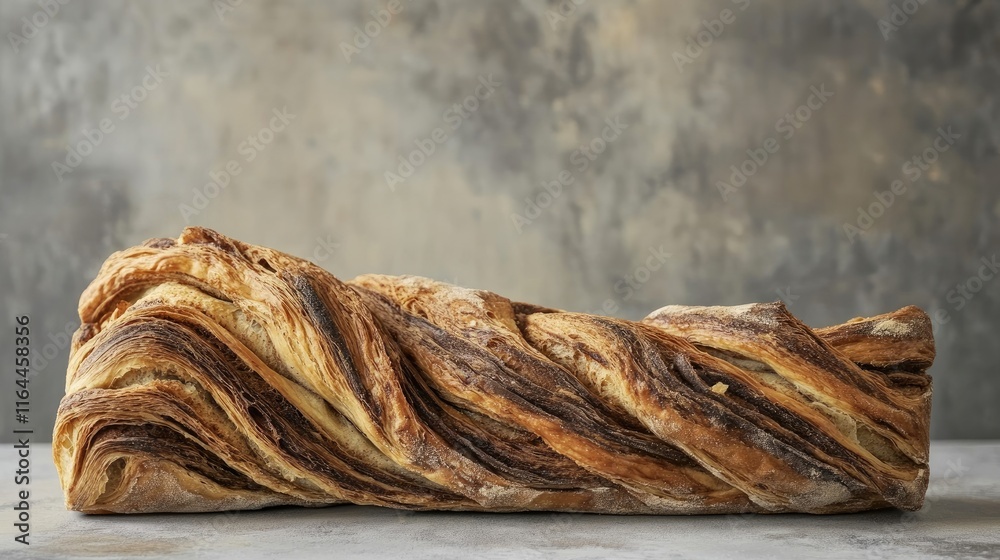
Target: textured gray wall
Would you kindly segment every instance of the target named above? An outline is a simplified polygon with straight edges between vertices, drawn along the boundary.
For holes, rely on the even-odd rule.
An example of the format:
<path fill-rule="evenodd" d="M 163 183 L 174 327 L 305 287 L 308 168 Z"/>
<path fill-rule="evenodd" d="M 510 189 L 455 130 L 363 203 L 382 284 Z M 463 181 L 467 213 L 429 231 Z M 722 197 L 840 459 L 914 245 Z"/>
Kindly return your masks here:
<path fill-rule="evenodd" d="M 818 327 L 915 303 L 935 315 L 938 341 L 932 435 L 941 438 L 1000 437 L 1000 343 L 1000 280 L 975 278 L 1000 247 L 1000 105 L 1000 13 L 995 2 L 898 1 L 897 29 L 880 30 L 879 20 L 893 15 L 893 1 L 780 2 L 775 0 L 516 2 L 407 1 L 368 43 L 354 36 L 388 2 L 252 2 L 224 10 L 223 1 L 133 2 L 76 0 L 48 18 L 34 0 L 0 3 L 0 189 L 0 303 L 2 363 L 12 364 L 13 315 L 31 314 L 38 372 L 32 381 L 33 427 L 47 436 L 63 385 L 67 352 L 63 330 L 74 326 L 77 297 L 108 254 L 152 236 L 176 236 L 187 223 L 205 225 L 239 238 L 314 259 L 344 279 L 367 272 L 421 274 L 551 306 L 637 318 L 664 304 L 731 304 L 782 299 L 807 323 Z M 424 139 L 437 137 L 434 152 L 391 188 L 385 176 Z M 3 370 L 1 437 L 9 439 L 13 381 L 9 367 Z M 749 150 L 765 161 L 742 186 L 731 185 L 732 165 L 741 165 Z M 205 186 L 228 167 L 239 172 L 221 189 Z M 542 186 L 561 178 L 566 184 L 553 199 Z M 883 210 L 874 191 L 898 191 Z M 66 150 L 83 142 L 80 162 Z M 959 137 L 935 140 L 947 127 Z M 287 109 L 286 124 L 272 115 Z"/>

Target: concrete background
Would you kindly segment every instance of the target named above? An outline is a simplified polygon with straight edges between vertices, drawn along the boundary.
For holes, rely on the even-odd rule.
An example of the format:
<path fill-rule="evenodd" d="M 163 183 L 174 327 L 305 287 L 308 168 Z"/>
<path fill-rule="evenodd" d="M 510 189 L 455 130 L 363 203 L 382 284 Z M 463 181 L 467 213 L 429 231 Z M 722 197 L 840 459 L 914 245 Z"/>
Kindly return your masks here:
<path fill-rule="evenodd" d="M 34 0 L 0 3 L 0 318 L 0 358 L 12 364 L 14 315 L 30 314 L 35 349 L 31 425 L 46 440 L 62 390 L 67 354 L 65 330 L 75 328 L 77 297 L 109 253 L 154 236 L 176 236 L 189 222 L 315 260 L 344 279 L 367 272 L 420 274 L 551 306 L 637 318 L 665 304 L 735 304 L 782 299 L 809 325 L 821 326 L 914 304 L 935 315 L 938 346 L 932 433 L 937 438 L 999 438 L 1000 281 L 976 277 L 1000 247 L 1000 105 L 1000 10 L 994 2 L 929 1 L 907 16 L 902 0 L 886 39 L 878 23 L 893 14 L 893 1 L 782 2 L 775 0 L 518 2 L 410 0 L 367 42 L 355 36 L 388 2 L 243 2 L 233 8 L 209 0 L 169 2 L 72 1 L 49 18 Z M 724 198 L 718 187 L 751 152 L 767 145 L 778 150 L 741 186 Z M 389 187 L 385 175 L 424 138 L 445 139 L 404 181 Z M 0 438 L 11 439 L 14 374 L 4 366 Z M 846 233 L 844 223 L 858 226 L 860 206 L 876 215 L 860 237 Z M 230 164 L 241 171 L 223 189 L 205 187 Z M 900 193 L 880 213 L 875 191 L 889 191 L 896 179 Z M 553 200 L 542 188 L 561 174 L 568 184 Z M 949 127 L 959 137 L 936 152 L 937 130 Z M 597 141 L 607 120 L 622 123 L 612 142 Z M 283 130 L 261 134 L 254 152 L 243 142 L 273 122 Z M 500 83 L 480 100 L 473 99 L 481 79 Z M 804 109 L 813 87 L 834 93 Z M 935 160 L 923 168 L 902 166 L 915 156 Z M 578 151 L 585 144 L 600 152 L 592 161 Z M 447 111 L 463 101 L 475 110 Z M 80 162 L 66 152 L 82 145 Z M 271 112 L 285 109 L 287 126 Z"/>

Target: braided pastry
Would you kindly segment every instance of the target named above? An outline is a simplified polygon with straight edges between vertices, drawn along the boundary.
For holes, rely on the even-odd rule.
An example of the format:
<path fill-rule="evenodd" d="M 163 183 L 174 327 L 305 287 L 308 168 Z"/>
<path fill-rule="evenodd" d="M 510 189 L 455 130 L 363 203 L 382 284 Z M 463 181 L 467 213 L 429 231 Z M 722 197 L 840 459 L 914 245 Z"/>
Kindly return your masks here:
<path fill-rule="evenodd" d="M 667 514 L 781 512 L 833 513 L 888 507 L 919 509 L 927 486 L 930 379 L 925 373 L 935 357 L 929 318 L 916 307 L 815 331 L 798 322 L 780 303 L 729 307 L 663 307 L 639 323 L 512 302 L 491 292 L 461 288 L 423 278 L 365 275 L 345 284 L 309 262 L 269 249 L 239 242 L 207 229 L 189 227 L 177 240 L 155 239 L 111 256 L 79 302 L 82 325 L 74 337 L 64 398 L 58 410 L 53 449 L 68 508 L 93 513 L 233 510 L 282 505 L 371 504 L 396 508 L 505 511 L 532 510 Z"/>

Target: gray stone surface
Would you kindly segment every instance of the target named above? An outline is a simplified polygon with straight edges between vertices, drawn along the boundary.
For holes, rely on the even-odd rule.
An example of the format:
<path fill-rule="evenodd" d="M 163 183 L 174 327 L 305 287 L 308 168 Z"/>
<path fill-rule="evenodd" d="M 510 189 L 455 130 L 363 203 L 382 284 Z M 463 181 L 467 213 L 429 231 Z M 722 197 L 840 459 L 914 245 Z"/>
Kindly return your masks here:
<path fill-rule="evenodd" d="M 512 298 L 580 311 L 600 311 L 607 301 L 612 314 L 635 319 L 664 304 L 734 304 L 783 298 L 806 323 L 821 326 L 914 304 L 939 315 L 933 427 L 934 437 L 1000 438 L 1000 344 L 1000 280 L 975 281 L 982 257 L 992 258 L 1000 241 L 1000 104 L 1000 8 L 996 2 L 927 1 L 885 40 L 877 22 L 893 12 L 891 0 L 800 2 L 757 0 L 583 2 L 562 19 L 549 19 L 559 2 L 403 0 L 401 12 L 348 61 L 342 49 L 386 2 L 244 2 L 220 16 L 208 0 L 163 2 L 71 1 L 48 19 L 34 0 L 0 2 L 0 318 L 31 314 L 37 352 L 32 414 L 37 432 L 49 432 L 63 387 L 67 326 L 74 328 L 76 298 L 108 254 L 152 236 L 176 236 L 187 223 L 207 225 L 232 236 L 311 258 L 343 278 L 367 272 L 420 274 L 498 292 Z M 406 181 L 390 189 L 383 175 L 439 127 L 448 137 Z M 780 149 L 726 201 L 716 186 L 769 137 Z M 853 243 L 843 229 L 898 178 L 907 189 Z M 901 164 L 932 146 L 940 126 L 961 136 L 912 182 Z M 680 69 L 672 57 L 725 9 L 733 11 L 718 37 Z M 59 175 L 52 167 L 106 118 L 114 127 L 78 165 Z M 284 107 L 296 117 L 251 159 L 239 146 Z M 180 212 L 233 159 L 242 171 L 193 216 Z M 574 181 L 518 232 L 511 215 L 528 215 L 526 199 L 546 204 L 542 186 L 563 172 Z M 627 126 L 584 170 L 576 150 L 600 137 L 606 120 L 617 118 Z M 445 111 L 474 94 L 482 76 L 502 84 L 461 121 Z M 782 120 L 821 86 L 835 93 L 795 129 Z M 13 330 L 0 324 L 0 362 L 10 363 Z M 670 257 L 649 276 L 640 268 L 660 246 Z M 970 300 L 949 291 L 968 281 L 979 290 Z M 12 417 L 0 414 L 0 438 L 9 439 Z M 630 292 L 623 279 L 636 274 L 643 283 Z M 47 20 L 35 33 L 21 19 Z M 12 393 L 0 390 L 0 402 L 7 411 Z"/>
<path fill-rule="evenodd" d="M 373 507 L 341 506 L 320 509 L 280 508 L 259 511 L 179 515 L 89 516 L 65 510 L 47 445 L 34 447 L 30 546 L 12 544 L 10 489 L 4 492 L 0 505 L 0 557 L 10 560 L 46 558 L 188 558 L 192 559 L 237 558 L 244 560 L 283 558 L 404 558 L 408 560 L 439 558 L 488 558 L 516 560 L 550 558 L 598 559 L 729 558 L 743 560 L 780 557 L 801 559 L 962 558 L 1000 558 L 1000 442 L 933 442 L 931 456 L 931 481 L 923 510 L 911 514 L 893 510 L 835 516 L 781 515 L 746 515 L 673 517 L 546 514 L 411 513 Z M 8 445 L 0 449 L 0 462 L 4 475 L 13 471 L 13 451 Z"/>

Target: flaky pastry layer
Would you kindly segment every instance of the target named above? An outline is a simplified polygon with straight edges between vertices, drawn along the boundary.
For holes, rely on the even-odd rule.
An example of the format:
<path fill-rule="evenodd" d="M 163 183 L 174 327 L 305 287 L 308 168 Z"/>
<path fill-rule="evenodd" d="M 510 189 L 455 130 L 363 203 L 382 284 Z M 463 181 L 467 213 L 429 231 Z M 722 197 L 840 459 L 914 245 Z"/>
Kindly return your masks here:
<path fill-rule="evenodd" d="M 81 327 L 74 337 L 65 395 L 57 414 L 53 451 L 68 508 L 91 513 L 182 512 L 251 509 L 279 505 L 371 504 L 396 508 L 497 511 L 537 510 L 661 514 L 772 512 L 836 513 L 887 507 L 918 510 L 926 490 L 933 339 L 928 315 L 914 307 L 813 331 L 778 303 L 725 307 L 663 307 L 639 322 L 561 311 L 512 301 L 491 292 L 462 288 L 420 277 L 365 275 L 346 283 L 305 260 L 234 240 L 204 228 L 187 228 L 178 240 L 155 239 L 111 256 L 80 300 Z"/>

